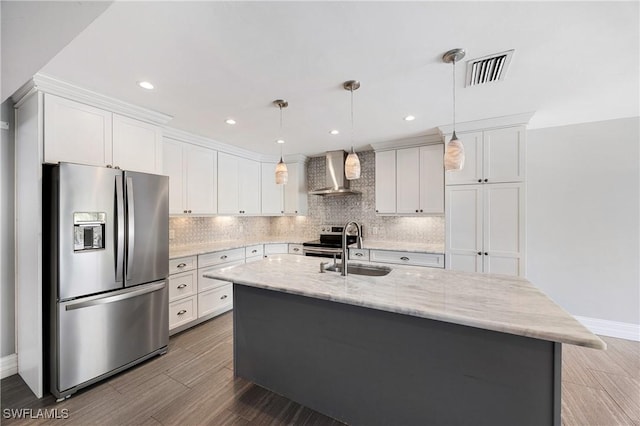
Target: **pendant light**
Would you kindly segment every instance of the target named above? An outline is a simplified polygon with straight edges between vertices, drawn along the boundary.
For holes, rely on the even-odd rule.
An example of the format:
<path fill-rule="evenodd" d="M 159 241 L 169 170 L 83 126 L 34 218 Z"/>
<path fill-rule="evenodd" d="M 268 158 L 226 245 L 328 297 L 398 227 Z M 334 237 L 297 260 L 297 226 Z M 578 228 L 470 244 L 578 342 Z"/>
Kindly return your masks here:
<path fill-rule="evenodd" d="M 344 89 L 351 92 L 351 151 L 348 155 L 345 162 L 345 175 L 346 179 L 351 180 L 359 179 L 361 175 L 361 168 L 359 159 L 353 148 L 354 118 L 353 109 L 353 91 L 358 89 L 360 86 L 360 82 L 355 80 L 350 80 L 343 84 Z"/>
<path fill-rule="evenodd" d="M 279 138 L 277 141 L 281 148 L 281 155 L 280 160 L 277 164 L 275 170 L 275 184 L 287 184 L 288 180 L 288 172 L 287 165 L 284 163 L 282 154 L 284 141 L 282 138 L 282 121 L 283 114 L 282 109 L 288 107 L 288 103 L 286 100 L 278 99 L 273 102 L 280 110 L 280 121 Z"/>
<path fill-rule="evenodd" d="M 456 98 L 456 90 L 455 92 L 456 83 L 455 76 L 456 62 L 465 57 L 465 50 L 458 48 L 446 52 L 443 56 L 443 61 L 446 63 L 452 63 L 453 67 L 453 132 L 451 140 L 447 144 L 445 148 L 444 161 L 445 170 L 461 170 L 464 166 L 465 156 L 464 147 L 460 140 L 457 138 L 455 130 L 455 114 L 456 110 L 455 106 Z"/>

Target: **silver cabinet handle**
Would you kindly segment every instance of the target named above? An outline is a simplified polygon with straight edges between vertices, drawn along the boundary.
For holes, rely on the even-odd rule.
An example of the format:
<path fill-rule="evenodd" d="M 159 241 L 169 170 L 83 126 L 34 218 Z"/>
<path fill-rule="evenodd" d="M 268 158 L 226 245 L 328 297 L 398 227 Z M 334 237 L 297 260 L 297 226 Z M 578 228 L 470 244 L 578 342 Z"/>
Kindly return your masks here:
<path fill-rule="evenodd" d="M 405 261 L 409 261 L 410 259 L 408 257 L 404 256 L 400 258 L 401 260 Z"/>
<path fill-rule="evenodd" d="M 219 298 L 222 300 L 223 300 L 227 298 L 229 296 L 226 295 L 224 295 Z"/>
<path fill-rule="evenodd" d="M 226 255 L 224 255 L 219 258 L 223 260 L 226 259 L 227 259 L 228 256 Z"/>
<path fill-rule="evenodd" d="M 177 268 L 181 268 L 180 269 L 185 267 L 188 265 L 185 263 L 181 263 L 177 265 Z"/>
<path fill-rule="evenodd" d="M 251 251 L 252 255 L 254 253 L 257 253 L 257 250 L 255 249 Z"/>
<path fill-rule="evenodd" d="M 186 313 L 188 311 L 184 310 L 182 310 L 178 312 L 177 315 L 180 316 Z"/>
<path fill-rule="evenodd" d="M 177 286 L 177 289 L 182 289 L 188 286 L 186 285 L 188 284 L 181 284 Z"/>
<path fill-rule="evenodd" d="M 134 203 L 133 180 L 131 177 L 126 177 L 126 191 L 128 204 L 127 213 L 128 224 L 127 225 L 128 244 L 127 263 L 127 267 L 125 273 L 125 281 L 130 274 L 133 264 L 135 248 L 135 220 Z"/>
<path fill-rule="evenodd" d="M 117 175 L 115 181 L 116 203 L 116 233 L 117 237 L 116 250 L 116 268 L 115 275 L 116 273 L 115 282 L 123 282 L 124 249 L 125 251 L 125 222 L 124 199 L 122 175 Z"/>
<path fill-rule="evenodd" d="M 297 251 L 296 252 L 300 250 L 297 246 L 296 248 L 293 248 L 293 251 Z"/>
<path fill-rule="evenodd" d="M 363 255 L 364 254 L 359 252 L 354 254 L 356 255 L 354 256 L 357 256 L 362 257 Z"/>
<path fill-rule="evenodd" d="M 94 296 L 88 299 L 90 300 L 83 299 L 66 302 L 65 306 L 65 310 L 68 311 L 98 305 L 116 302 L 132 298 L 163 289 L 165 286 L 165 282 L 163 281 L 132 290 L 130 289 L 118 291 L 118 294 L 106 296 Z"/>

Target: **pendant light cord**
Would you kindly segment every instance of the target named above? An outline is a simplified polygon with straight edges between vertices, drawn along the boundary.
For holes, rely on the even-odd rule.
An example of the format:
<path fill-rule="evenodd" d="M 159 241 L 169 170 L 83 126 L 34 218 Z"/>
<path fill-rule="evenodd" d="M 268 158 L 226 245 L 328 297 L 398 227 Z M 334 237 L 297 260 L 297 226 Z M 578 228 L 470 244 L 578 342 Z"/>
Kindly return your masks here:
<path fill-rule="evenodd" d="M 452 62 L 453 66 L 453 132 L 455 136 L 456 113 L 456 72 L 455 74 L 456 69 L 456 65 L 455 56 Z"/>
<path fill-rule="evenodd" d="M 282 140 L 282 136 L 283 118 L 283 109 L 282 105 L 279 105 L 280 113 L 280 122 L 279 135 L 281 140 Z M 283 143 L 278 144 L 281 146 L 281 157 L 280 161 L 282 162 L 283 152 Z"/>
<path fill-rule="evenodd" d="M 353 88 L 352 86 L 350 90 L 351 102 L 351 138 L 352 152 L 353 150 L 353 145 L 354 125 L 354 121 L 353 94 Z"/>

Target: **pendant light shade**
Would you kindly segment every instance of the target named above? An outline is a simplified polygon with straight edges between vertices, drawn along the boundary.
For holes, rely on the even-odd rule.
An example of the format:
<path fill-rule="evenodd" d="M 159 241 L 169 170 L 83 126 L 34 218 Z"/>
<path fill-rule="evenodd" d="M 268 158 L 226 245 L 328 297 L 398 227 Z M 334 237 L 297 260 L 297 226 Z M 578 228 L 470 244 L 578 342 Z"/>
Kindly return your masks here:
<path fill-rule="evenodd" d="M 287 166 L 283 161 L 282 156 L 277 164 L 275 170 L 275 180 L 276 184 L 287 184 L 288 182 L 288 171 Z"/>
<path fill-rule="evenodd" d="M 345 161 L 345 175 L 346 179 L 351 180 L 359 179 L 361 176 L 361 168 L 359 159 L 352 146 L 351 151 L 348 155 Z M 353 146 L 354 121 L 353 106 L 353 91 L 358 89 L 360 86 L 360 81 L 350 80 L 343 84 L 344 89 L 351 92 L 351 141 Z"/>
<path fill-rule="evenodd" d="M 283 147 L 284 141 L 281 137 L 282 135 L 282 109 L 288 107 L 288 103 L 286 100 L 278 99 L 273 102 L 280 110 L 280 137 L 277 141 L 281 148 L 281 155 L 280 160 L 277 164 L 275 170 L 275 183 L 279 185 L 283 185 L 288 183 L 288 171 L 286 163 L 284 163 L 282 156 Z"/>
<path fill-rule="evenodd" d="M 453 67 L 453 132 L 451 140 L 447 144 L 445 148 L 444 161 L 444 167 L 446 171 L 461 170 L 464 166 L 465 156 L 464 147 L 461 141 L 457 138 L 455 130 L 455 117 L 456 109 L 455 105 L 456 101 L 456 91 L 455 93 L 456 81 L 455 76 L 456 62 L 465 56 L 465 51 L 462 49 L 454 49 L 447 52 L 443 55 L 443 61 L 446 63 L 452 63 Z"/>
<path fill-rule="evenodd" d="M 354 151 L 352 146 L 351 152 L 348 155 L 345 162 L 345 175 L 348 180 L 353 180 L 361 178 L 361 168 L 359 159 L 357 155 Z"/>

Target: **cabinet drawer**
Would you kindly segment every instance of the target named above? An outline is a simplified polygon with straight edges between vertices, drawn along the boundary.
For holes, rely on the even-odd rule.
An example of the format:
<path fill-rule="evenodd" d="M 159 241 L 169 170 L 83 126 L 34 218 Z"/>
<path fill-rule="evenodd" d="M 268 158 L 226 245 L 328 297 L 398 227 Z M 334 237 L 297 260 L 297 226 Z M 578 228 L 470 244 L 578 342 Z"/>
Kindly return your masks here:
<path fill-rule="evenodd" d="M 198 293 L 198 316 L 202 317 L 216 312 L 221 313 L 232 308 L 233 304 L 233 287 L 230 283 L 225 286 L 204 292 Z"/>
<path fill-rule="evenodd" d="M 226 263 L 240 260 L 244 260 L 245 256 L 245 251 L 244 247 L 234 249 L 215 252 L 202 255 L 198 255 L 198 264 L 200 268 L 209 266 L 222 264 Z"/>
<path fill-rule="evenodd" d="M 169 260 L 169 274 L 179 273 L 195 269 L 197 268 L 197 256 L 190 256 L 186 257 L 172 259 Z"/>
<path fill-rule="evenodd" d="M 196 319 L 198 311 L 197 306 L 197 297 L 195 295 L 187 298 L 178 300 L 169 304 L 169 328 L 172 329 L 188 323 Z"/>
<path fill-rule="evenodd" d="M 245 247 L 245 257 L 248 258 L 253 257 L 257 257 L 261 258 L 263 256 L 264 252 L 264 247 L 261 243 L 260 245 L 254 245 Z"/>
<path fill-rule="evenodd" d="M 291 254 L 297 254 L 302 255 L 303 253 L 303 246 L 300 244 L 289 244 L 288 247 L 288 253 Z"/>
<path fill-rule="evenodd" d="M 192 295 L 197 293 L 197 270 L 193 270 L 183 273 L 171 275 L 169 278 L 169 301 L 173 301 L 184 297 Z"/>
<path fill-rule="evenodd" d="M 288 244 L 284 243 L 282 244 L 265 244 L 264 247 L 264 255 L 281 254 L 286 254 L 289 252 L 288 249 Z"/>
<path fill-rule="evenodd" d="M 370 254 L 368 249 L 349 249 L 349 259 L 352 260 L 369 261 L 370 259 Z"/>
<path fill-rule="evenodd" d="M 416 252 L 405 252 L 381 250 L 370 250 L 370 261 L 377 262 L 422 266 L 444 268 L 444 254 L 414 253 Z"/>
<path fill-rule="evenodd" d="M 216 266 L 208 268 L 202 268 L 198 270 L 198 292 L 208 290 L 230 284 L 230 282 L 228 281 L 211 278 L 204 277 L 204 274 L 213 271 L 226 267 L 242 264 L 245 262 L 242 260 L 220 266 Z"/>

